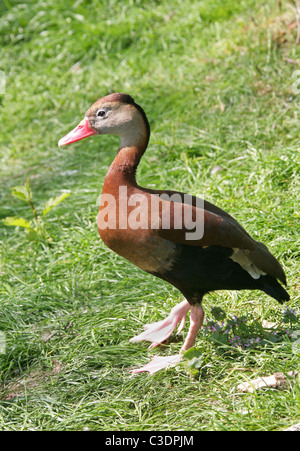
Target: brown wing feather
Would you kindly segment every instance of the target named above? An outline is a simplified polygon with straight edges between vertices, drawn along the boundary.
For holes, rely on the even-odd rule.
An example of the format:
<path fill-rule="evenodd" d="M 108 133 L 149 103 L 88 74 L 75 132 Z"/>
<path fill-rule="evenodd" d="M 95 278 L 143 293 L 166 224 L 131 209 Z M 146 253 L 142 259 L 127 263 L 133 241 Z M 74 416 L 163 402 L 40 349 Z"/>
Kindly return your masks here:
<path fill-rule="evenodd" d="M 168 228 L 163 228 L 161 220 L 160 226 L 157 231 L 158 235 L 163 238 L 176 243 L 203 247 L 215 245 L 235 249 L 239 249 L 243 250 L 253 263 L 259 269 L 286 284 L 286 279 L 285 274 L 280 264 L 276 259 L 263 244 L 254 240 L 235 219 L 221 209 L 206 201 L 203 201 L 203 209 L 196 208 L 197 201 L 196 197 L 190 196 L 188 199 L 188 204 L 178 203 L 160 199 L 161 206 L 160 213 L 161 218 L 169 214 L 170 218 L 170 223 Z M 194 225 L 198 217 L 203 221 L 203 235 L 198 239 L 187 238 L 187 234 L 190 234 L 196 230 Z M 146 193 L 160 195 L 164 193 L 169 196 L 175 194 L 179 194 L 184 202 L 184 194 L 173 191 L 166 191 L 144 190 Z M 181 228 L 176 228 L 176 220 L 179 214 L 183 218 Z"/>
<path fill-rule="evenodd" d="M 186 204 L 182 204 L 161 200 L 161 205 L 160 216 L 162 220 L 161 224 L 163 224 L 163 218 L 170 216 L 170 226 L 167 228 L 159 227 L 158 234 L 162 237 L 181 244 L 186 244 L 194 246 L 203 246 L 201 247 L 216 245 L 233 248 L 246 249 L 250 251 L 255 249 L 256 243 L 239 225 L 237 222 L 230 217 L 223 217 L 213 212 Z M 182 220 L 178 229 L 178 219 L 179 214 Z M 203 230 L 203 235 L 199 236 L 202 224 Z M 202 220 L 203 224 L 198 223 Z"/>

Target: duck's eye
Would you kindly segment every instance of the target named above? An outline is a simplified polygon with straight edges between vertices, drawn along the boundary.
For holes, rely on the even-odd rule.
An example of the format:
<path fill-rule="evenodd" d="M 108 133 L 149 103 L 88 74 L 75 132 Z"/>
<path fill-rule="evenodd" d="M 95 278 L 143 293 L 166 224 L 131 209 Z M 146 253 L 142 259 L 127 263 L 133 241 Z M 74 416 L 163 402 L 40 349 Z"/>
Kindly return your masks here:
<path fill-rule="evenodd" d="M 98 110 L 96 114 L 98 117 L 104 117 L 106 113 L 105 110 Z"/>

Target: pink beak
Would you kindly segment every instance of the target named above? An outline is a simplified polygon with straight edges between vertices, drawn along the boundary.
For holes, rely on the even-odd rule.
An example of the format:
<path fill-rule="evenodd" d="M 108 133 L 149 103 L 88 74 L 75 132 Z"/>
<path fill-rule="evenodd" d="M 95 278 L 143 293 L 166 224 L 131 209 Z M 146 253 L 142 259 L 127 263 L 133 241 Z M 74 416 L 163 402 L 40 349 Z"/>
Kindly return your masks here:
<path fill-rule="evenodd" d="M 85 117 L 75 128 L 61 139 L 59 140 L 58 145 L 58 146 L 62 146 L 64 145 L 73 143 L 87 137 L 98 133 L 89 126 L 87 117 Z"/>

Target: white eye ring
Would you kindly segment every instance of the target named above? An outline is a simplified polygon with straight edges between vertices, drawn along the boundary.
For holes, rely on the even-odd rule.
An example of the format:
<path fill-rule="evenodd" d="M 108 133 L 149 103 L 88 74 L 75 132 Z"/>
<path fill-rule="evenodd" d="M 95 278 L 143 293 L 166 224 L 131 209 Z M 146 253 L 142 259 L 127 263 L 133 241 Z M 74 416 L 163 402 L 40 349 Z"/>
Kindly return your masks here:
<path fill-rule="evenodd" d="M 102 109 L 101 109 L 97 111 L 96 114 L 97 117 L 103 117 L 101 118 L 105 117 L 106 113 L 106 111 Z"/>

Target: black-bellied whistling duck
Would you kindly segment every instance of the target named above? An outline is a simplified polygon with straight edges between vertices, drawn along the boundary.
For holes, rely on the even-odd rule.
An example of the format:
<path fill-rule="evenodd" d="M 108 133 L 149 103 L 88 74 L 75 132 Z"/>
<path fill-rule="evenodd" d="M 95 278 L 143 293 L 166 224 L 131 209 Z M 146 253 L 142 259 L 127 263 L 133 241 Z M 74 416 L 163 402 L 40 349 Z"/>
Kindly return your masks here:
<path fill-rule="evenodd" d="M 121 141 L 120 148 L 105 177 L 98 217 L 98 227 L 101 238 L 108 247 L 143 270 L 168 282 L 180 290 L 186 299 L 173 308 L 166 319 L 147 326 L 141 334 L 130 340 L 133 342 L 150 341 L 154 347 L 166 340 L 179 324 L 179 331 L 183 328 L 187 313 L 191 309 L 189 330 L 180 354 L 174 356 L 156 357 L 148 364 L 133 373 L 148 371 L 152 373 L 180 361 L 184 352 L 194 345 L 197 334 L 203 322 L 204 312 L 201 304 L 204 295 L 211 291 L 225 289 L 235 290 L 248 289 L 259 289 L 281 302 L 289 300 L 289 295 L 277 280 L 286 285 L 286 277 L 280 264 L 264 245 L 251 238 L 238 222 L 224 211 L 208 202 L 170 190 L 160 191 L 140 187 L 136 181 L 136 170 L 141 158 L 147 147 L 150 135 L 150 127 L 143 109 L 135 103 L 131 96 L 121 93 L 114 93 L 101 98 L 91 106 L 82 122 L 73 130 L 58 142 L 60 146 L 72 143 L 95 134 L 109 134 L 118 135 Z"/>

